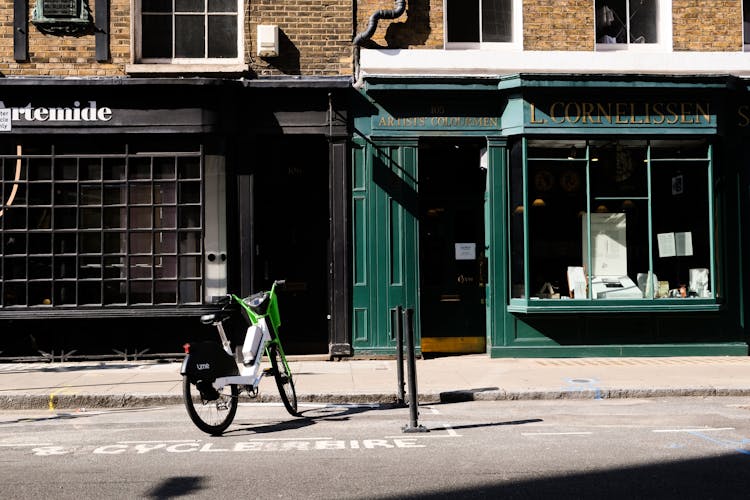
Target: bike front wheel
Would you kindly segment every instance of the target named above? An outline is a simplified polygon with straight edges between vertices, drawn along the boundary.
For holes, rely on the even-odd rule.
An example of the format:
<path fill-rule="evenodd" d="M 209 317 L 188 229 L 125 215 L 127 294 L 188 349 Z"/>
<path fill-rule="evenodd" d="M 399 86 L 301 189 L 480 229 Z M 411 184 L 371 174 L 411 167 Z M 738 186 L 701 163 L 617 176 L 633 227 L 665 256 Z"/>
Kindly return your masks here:
<path fill-rule="evenodd" d="M 218 399 L 208 400 L 198 389 L 195 384 L 191 383 L 188 377 L 183 376 L 183 390 L 184 402 L 189 416 L 193 423 L 201 430 L 212 435 L 221 435 L 232 422 L 237 410 L 239 389 L 237 385 L 227 385 L 218 394 Z"/>
<path fill-rule="evenodd" d="M 269 355 L 273 372 L 282 402 L 289 413 L 293 416 L 297 416 L 297 400 L 295 388 L 291 373 L 287 370 L 287 366 L 277 345 L 271 345 L 269 348 Z"/>

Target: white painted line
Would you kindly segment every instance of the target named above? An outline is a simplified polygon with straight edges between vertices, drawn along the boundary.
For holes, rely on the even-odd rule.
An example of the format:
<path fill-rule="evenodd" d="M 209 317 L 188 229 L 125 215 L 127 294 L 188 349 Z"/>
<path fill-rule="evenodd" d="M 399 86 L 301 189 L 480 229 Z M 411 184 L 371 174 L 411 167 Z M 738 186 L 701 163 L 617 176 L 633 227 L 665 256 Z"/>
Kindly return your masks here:
<path fill-rule="evenodd" d="M 419 433 L 411 433 L 407 435 L 401 434 L 403 435 L 384 436 L 385 439 L 406 439 L 404 438 L 413 439 L 422 439 L 429 438 L 427 439 L 438 438 L 450 438 L 463 437 L 457 434 L 452 435 L 448 434 L 431 434 L 427 433 L 423 434 Z"/>
<path fill-rule="evenodd" d="M 253 438 L 245 440 L 248 442 L 265 442 L 288 441 L 320 441 L 318 440 L 326 441 L 330 441 L 335 439 L 331 437 L 305 437 L 303 438 Z"/>
<path fill-rule="evenodd" d="M 592 435 L 594 432 L 583 431 L 581 432 L 549 432 L 527 433 L 521 433 L 521 435 L 526 436 L 546 436 L 569 435 Z"/>
<path fill-rule="evenodd" d="M 724 428 L 701 428 L 679 429 L 668 429 L 652 430 L 652 432 L 657 433 L 680 433 L 703 432 L 710 432 L 732 430 L 736 429 L 732 427 L 726 427 Z"/>
<path fill-rule="evenodd" d="M 145 440 L 137 441 L 118 441 L 117 444 L 143 444 L 166 443 L 185 443 L 200 442 L 202 441 L 193 439 L 191 440 L 155 440 L 149 441 Z"/>
<path fill-rule="evenodd" d="M 29 447 L 46 446 L 50 446 L 53 444 L 51 443 L 19 443 L 15 444 L 0 444 L 0 447 Z"/>

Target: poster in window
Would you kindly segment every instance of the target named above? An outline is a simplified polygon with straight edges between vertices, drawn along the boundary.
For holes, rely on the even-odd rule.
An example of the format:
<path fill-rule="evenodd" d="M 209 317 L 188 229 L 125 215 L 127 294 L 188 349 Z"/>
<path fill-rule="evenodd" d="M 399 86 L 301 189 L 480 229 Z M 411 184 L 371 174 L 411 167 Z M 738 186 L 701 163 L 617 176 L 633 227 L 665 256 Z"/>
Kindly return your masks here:
<path fill-rule="evenodd" d="M 592 250 L 591 254 L 592 276 L 627 276 L 627 270 L 626 213 L 591 213 L 590 218 Z M 587 218 L 583 217 L 583 262 L 588 263 L 588 252 L 589 236 L 587 232 Z"/>

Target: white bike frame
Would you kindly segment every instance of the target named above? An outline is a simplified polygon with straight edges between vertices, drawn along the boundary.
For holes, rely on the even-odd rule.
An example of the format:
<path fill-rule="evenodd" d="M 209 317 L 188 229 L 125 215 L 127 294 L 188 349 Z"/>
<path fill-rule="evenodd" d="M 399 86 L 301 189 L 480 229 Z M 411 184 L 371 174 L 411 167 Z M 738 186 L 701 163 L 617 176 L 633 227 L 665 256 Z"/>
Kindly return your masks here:
<path fill-rule="evenodd" d="M 255 335 L 259 334 L 261 339 L 257 351 L 251 359 L 243 359 L 243 365 L 241 369 L 241 375 L 237 376 L 231 376 L 219 377 L 215 379 L 212 385 L 219 392 L 225 385 L 233 385 L 250 386 L 254 391 L 257 387 L 264 374 L 260 369 L 262 357 L 268 343 L 271 338 L 266 317 L 261 317 L 256 325 L 249 326 L 246 332 L 245 343 L 243 346 L 243 353 L 247 352 L 247 343 L 253 341 Z M 234 354 L 231 350 L 231 344 L 226 335 L 222 322 L 216 324 L 224 351 L 234 358 Z M 257 333 L 255 329 L 261 330 Z"/>

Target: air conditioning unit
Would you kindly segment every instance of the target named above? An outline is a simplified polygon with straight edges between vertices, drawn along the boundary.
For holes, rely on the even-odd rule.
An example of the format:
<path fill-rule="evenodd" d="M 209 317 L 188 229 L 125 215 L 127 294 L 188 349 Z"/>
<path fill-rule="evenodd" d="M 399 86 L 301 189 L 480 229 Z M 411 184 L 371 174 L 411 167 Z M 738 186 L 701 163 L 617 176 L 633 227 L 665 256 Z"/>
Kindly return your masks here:
<path fill-rule="evenodd" d="M 279 48 L 278 25 L 257 25 L 257 55 L 260 57 L 275 57 L 279 55 Z"/>

